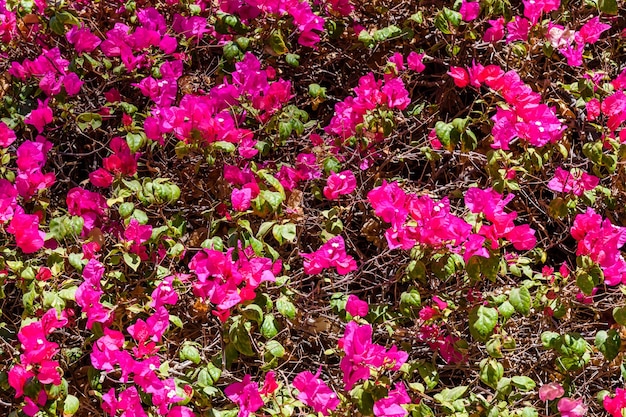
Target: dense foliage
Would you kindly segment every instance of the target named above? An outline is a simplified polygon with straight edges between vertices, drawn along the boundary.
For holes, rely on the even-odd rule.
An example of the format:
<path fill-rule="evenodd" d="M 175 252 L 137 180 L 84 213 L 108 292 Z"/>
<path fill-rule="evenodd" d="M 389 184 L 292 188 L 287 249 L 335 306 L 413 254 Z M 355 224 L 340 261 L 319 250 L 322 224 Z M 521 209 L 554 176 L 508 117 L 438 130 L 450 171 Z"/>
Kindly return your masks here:
<path fill-rule="evenodd" d="M 352 0 L 0 0 L 0 414 L 11 416 L 190 416 L 311 415 L 399 417 L 452 416 L 625 416 L 626 261 L 620 249 L 626 242 L 626 67 L 626 23 L 619 0 L 356 1 Z"/>

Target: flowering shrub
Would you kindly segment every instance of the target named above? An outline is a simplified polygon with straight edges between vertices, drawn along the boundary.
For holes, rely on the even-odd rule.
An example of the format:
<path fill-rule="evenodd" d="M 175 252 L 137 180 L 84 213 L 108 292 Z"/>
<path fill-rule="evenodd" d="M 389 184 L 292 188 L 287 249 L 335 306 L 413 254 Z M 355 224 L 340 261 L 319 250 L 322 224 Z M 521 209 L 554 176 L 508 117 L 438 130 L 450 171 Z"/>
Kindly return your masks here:
<path fill-rule="evenodd" d="M 421 2 L 330 0 L 234 0 L 96 1 L 0 0 L 0 414 L 10 416 L 214 417 L 281 416 L 545 416 L 626 415 L 624 337 L 626 333 L 624 163 L 626 156 L 626 73 L 623 56 L 626 34 L 622 0 L 561 1 L 557 0 Z"/>

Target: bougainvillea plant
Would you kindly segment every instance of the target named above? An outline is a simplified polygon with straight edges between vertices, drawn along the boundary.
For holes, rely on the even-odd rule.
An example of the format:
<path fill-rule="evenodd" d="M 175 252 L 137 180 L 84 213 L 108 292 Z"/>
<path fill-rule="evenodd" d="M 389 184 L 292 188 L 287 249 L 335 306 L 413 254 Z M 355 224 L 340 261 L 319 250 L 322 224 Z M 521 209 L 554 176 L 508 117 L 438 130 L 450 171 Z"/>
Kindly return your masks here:
<path fill-rule="evenodd" d="M 626 20 L 623 0 L 464 0 L 435 2 L 330 0 L 0 0 L 0 415 L 15 416 L 195 417 L 302 416 L 454 417 L 626 415 L 626 365 L 622 340 L 626 335 L 626 186 Z"/>

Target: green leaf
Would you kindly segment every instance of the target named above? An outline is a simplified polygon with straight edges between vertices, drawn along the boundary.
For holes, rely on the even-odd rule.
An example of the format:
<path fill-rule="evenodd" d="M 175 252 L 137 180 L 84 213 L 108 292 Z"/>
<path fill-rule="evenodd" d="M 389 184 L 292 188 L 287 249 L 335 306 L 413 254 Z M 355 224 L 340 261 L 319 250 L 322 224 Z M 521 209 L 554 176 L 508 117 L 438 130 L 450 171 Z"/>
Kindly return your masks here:
<path fill-rule="evenodd" d="M 619 334 L 615 329 L 610 329 L 608 332 L 603 330 L 599 331 L 596 335 L 595 340 L 595 345 L 598 349 L 603 355 L 608 362 L 612 361 L 618 355 L 621 344 L 621 339 Z"/>
<path fill-rule="evenodd" d="M 538 410 L 532 407 L 525 407 L 522 411 L 521 417 L 538 417 Z"/>
<path fill-rule="evenodd" d="M 438 401 L 438 402 L 442 404 L 447 403 L 451 403 L 456 400 L 460 398 L 464 395 L 468 388 L 468 386 L 460 386 L 451 389 L 445 388 L 439 393 L 434 395 L 434 399 Z"/>
<path fill-rule="evenodd" d="M 492 333 L 497 323 L 498 313 L 495 308 L 487 307 L 481 305 L 471 311 L 469 318 L 470 324 L 470 332 L 475 339 L 482 341 L 486 341 Z"/>
<path fill-rule="evenodd" d="M 84 131 L 90 128 L 93 130 L 95 130 L 102 126 L 102 116 L 96 113 L 87 112 L 83 113 L 77 117 L 77 124 L 80 130 Z"/>
<path fill-rule="evenodd" d="M 261 335 L 267 339 L 271 339 L 277 335 L 279 331 L 277 322 L 273 314 L 267 314 L 264 318 L 260 330 Z"/>
<path fill-rule="evenodd" d="M 263 319 L 263 312 L 260 306 L 256 304 L 251 304 L 242 309 L 242 314 L 247 320 L 254 321 L 260 324 Z"/>
<path fill-rule="evenodd" d="M 243 323 L 237 320 L 231 327 L 229 333 L 229 337 L 232 344 L 237 351 L 246 356 L 254 356 L 255 353 L 252 347 L 251 339 L 248 331 Z"/>
<path fill-rule="evenodd" d="M 617 15 L 618 13 L 618 7 L 617 0 L 599 0 L 598 3 L 599 10 L 604 13 L 611 15 Z"/>
<path fill-rule="evenodd" d="M 276 302 L 276 307 L 280 314 L 289 319 L 295 319 L 296 313 L 296 309 L 293 303 L 286 298 L 288 297 L 284 296 L 280 296 Z"/>
<path fill-rule="evenodd" d="M 183 324 L 181 319 L 178 316 L 171 314 L 169 316 L 169 321 L 174 325 L 177 327 L 182 329 L 183 328 Z"/>
<path fill-rule="evenodd" d="M 284 357 L 285 353 L 285 349 L 284 348 L 279 342 L 274 340 L 271 340 L 267 342 L 265 346 L 265 350 L 270 353 L 273 357 L 281 358 Z"/>
<path fill-rule="evenodd" d="M 515 308 L 513 306 L 509 301 L 506 301 L 502 303 L 502 304 L 498 306 L 498 310 L 501 315 L 506 319 L 508 320 L 514 313 L 515 312 Z"/>
<path fill-rule="evenodd" d="M 591 295 L 595 285 L 593 277 L 585 271 L 581 271 L 581 272 L 577 274 L 576 283 L 580 290 L 586 295 Z"/>
<path fill-rule="evenodd" d="M 217 141 L 212 143 L 213 148 L 222 152 L 229 153 L 233 153 L 236 149 L 236 148 L 235 144 L 225 141 Z"/>
<path fill-rule="evenodd" d="M 54 218 L 50 220 L 49 229 L 50 233 L 54 239 L 58 241 L 62 241 L 65 237 L 67 235 L 68 231 L 65 225 L 66 216 L 61 216 L 63 217 Z"/>
<path fill-rule="evenodd" d="M 503 376 L 504 372 L 504 368 L 503 365 L 494 359 L 483 359 L 480 364 L 480 378 L 482 382 L 491 387 L 495 389 L 498 383 Z"/>
<path fill-rule="evenodd" d="M 276 53 L 277 55 L 281 55 L 287 53 L 288 49 L 283 38 L 282 32 L 280 30 L 276 30 L 272 32 L 269 38 L 268 43 L 272 51 Z"/>
<path fill-rule="evenodd" d="M 138 133 L 128 133 L 126 136 L 126 141 L 132 153 L 138 152 L 144 145 L 147 141 L 147 137 L 146 137 L 145 133 L 142 132 Z"/>
<path fill-rule="evenodd" d="M 199 364 L 201 360 L 200 353 L 198 349 L 190 342 L 185 342 L 179 354 L 181 361 L 189 360 L 195 364 Z"/>
<path fill-rule="evenodd" d="M 432 363 L 428 362 L 420 362 L 417 366 L 420 375 L 426 384 L 429 389 L 434 389 L 437 385 L 439 381 L 439 375 L 436 367 Z"/>
<path fill-rule="evenodd" d="M 366 30 L 362 30 L 359 34 L 358 36 L 358 40 L 363 43 L 363 44 L 369 48 L 373 47 L 375 45 L 375 41 L 371 34 Z"/>
<path fill-rule="evenodd" d="M 74 415 L 78 410 L 80 404 L 78 398 L 70 394 L 68 395 L 67 395 L 64 401 L 63 413 L 63 417 L 66 417 Z"/>
<path fill-rule="evenodd" d="M 536 383 L 530 378 L 526 376 L 515 376 L 511 378 L 511 383 L 518 388 L 523 391 L 529 391 L 534 389 L 536 385 Z"/>
<path fill-rule="evenodd" d="M 621 325 L 626 326 L 626 306 L 621 306 L 623 307 L 618 307 L 614 308 L 612 314 L 615 321 Z"/>
<path fill-rule="evenodd" d="M 530 313 L 531 301 L 531 297 L 528 288 L 524 287 L 519 288 L 515 288 L 510 291 L 509 297 L 509 301 L 516 311 L 525 316 Z"/>
<path fill-rule="evenodd" d="M 124 261 L 133 271 L 137 271 L 138 268 L 141 263 L 141 260 L 139 256 L 133 253 L 124 253 L 123 257 Z"/>
<path fill-rule="evenodd" d="M 550 331 L 546 331 L 541 334 L 541 340 L 543 345 L 545 349 L 551 348 L 555 348 L 559 342 L 560 338 L 560 336 L 558 333 Z"/>
<path fill-rule="evenodd" d="M 273 212 L 278 212 L 284 199 L 279 192 L 275 192 L 267 190 L 263 190 L 259 193 L 263 200 L 267 202 L 271 208 Z"/>
<path fill-rule="evenodd" d="M 419 312 L 419 308 L 421 304 L 421 299 L 420 294 L 418 290 L 413 288 L 408 291 L 402 293 L 401 295 L 399 309 L 400 309 L 400 313 L 407 317 L 417 318 Z"/>
<path fill-rule="evenodd" d="M 291 66 L 296 68 L 299 67 L 300 64 L 299 63 L 300 55 L 296 54 L 288 53 L 285 57 L 286 63 Z"/>

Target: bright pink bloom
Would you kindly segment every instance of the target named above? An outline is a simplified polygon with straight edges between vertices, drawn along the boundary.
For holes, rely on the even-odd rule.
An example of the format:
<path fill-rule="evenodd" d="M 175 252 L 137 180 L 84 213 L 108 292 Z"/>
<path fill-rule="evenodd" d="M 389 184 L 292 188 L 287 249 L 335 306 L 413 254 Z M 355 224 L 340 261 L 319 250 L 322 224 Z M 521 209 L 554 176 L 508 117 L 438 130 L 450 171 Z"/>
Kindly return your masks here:
<path fill-rule="evenodd" d="M 507 27 L 508 34 L 506 37 L 506 42 L 508 43 L 516 41 L 527 41 L 530 28 L 530 21 L 524 18 L 519 16 L 515 16 L 511 22 L 507 23 L 506 27 Z"/>
<path fill-rule="evenodd" d="M 11 368 L 8 373 L 8 382 L 10 386 L 16 390 L 15 398 L 18 398 L 24 395 L 24 388 L 27 381 L 31 378 L 35 376 L 35 374 L 32 370 L 28 370 L 26 366 L 22 364 L 18 363 Z"/>
<path fill-rule="evenodd" d="M 387 352 L 383 346 L 372 343 L 371 339 L 372 335 L 372 328 L 369 324 L 361 326 L 352 320 L 346 327 L 344 335 L 338 342 L 339 348 L 346 352 L 339 365 L 344 374 L 343 379 L 347 390 L 351 390 L 355 383 L 370 377 L 370 367 L 379 368 L 383 366 L 388 366 L 393 370 L 398 370 L 405 363 L 408 358 L 408 354 L 398 350 L 394 347 Z"/>
<path fill-rule="evenodd" d="M 611 24 L 606 24 L 600 23 L 600 19 L 599 16 L 595 16 L 591 19 L 580 28 L 579 33 L 585 43 L 593 44 L 598 41 L 602 33 L 611 28 Z"/>
<path fill-rule="evenodd" d="M 615 93 L 605 98 L 601 105 L 602 112 L 609 117 L 607 124 L 610 130 L 616 130 L 626 118 L 626 94 L 622 91 L 616 91 Z"/>
<path fill-rule="evenodd" d="M 38 100 L 38 105 L 37 109 L 31 111 L 28 116 L 24 119 L 24 123 L 29 124 L 35 127 L 39 134 L 42 132 L 45 126 L 53 121 L 53 114 L 52 110 L 48 105 L 48 101 L 47 99 L 43 101 Z"/>
<path fill-rule="evenodd" d="M 367 196 L 375 211 L 375 214 L 380 217 L 386 222 L 397 226 L 401 225 L 405 222 L 408 212 L 405 206 L 408 201 L 406 193 L 399 187 L 397 182 L 388 183 L 384 179 L 382 185 L 371 190 Z"/>
<path fill-rule="evenodd" d="M 562 168 L 558 167 L 555 172 L 554 178 L 548 182 L 548 188 L 556 192 L 568 193 L 570 192 L 576 196 L 580 196 L 586 191 L 594 189 L 599 183 L 599 178 L 595 176 L 588 174 L 580 169 L 573 169 L 569 171 L 563 170 Z"/>
<path fill-rule="evenodd" d="M 483 36 L 483 40 L 486 42 L 495 43 L 503 39 L 504 37 L 504 18 L 500 16 L 500 18 L 493 20 L 488 21 L 491 27 L 486 30 Z"/>
<path fill-rule="evenodd" d="M 381 89 L 381 91 L 386 99 L 386 103 L 389 108 L 396 108 L 402 110 L 407 108 L 411 101 L 409 97 L 409 94 L 404 85 L 403 81 L 399 78 L 393 78 L 385 81 L 385 83 Z"/>
<path fill-rule="evenodd" d="M 255 412 L 262 407 L 264 403 L 260 395 L 257 382 L 251 382 L 251 377 L 248 373 L 241 382 L 233 383 L 224 389 L 224 393 L 228 398 L 239 406 L 239 410 L 238 417 L 248 417 L 250 414 Z"/>
<path fill-rule="evenodd" d="M 91 52 L 99 46 L 101 42 L 100 38 L 93 34 L 89 29 L 84 27 L 80 28 L 73 26 L 66 34 L 66 38 L 70 43 L 74 45 L 74 48 L 79 55 L 85 52 Z"/>
<path fill-rule="evenodd" d="M 152 227 L 149 225 L 142 225 L 134 218 L 132 218 L 129 223 L 124 233 L 124 236 L 126 240 L 134 242 L 136 244 L 142 244 L 149 240 L 151 236 L 152 232 Z"/>
<path fill-rule="evenodd" d="M 97 187 L 106 188 L 110 187 L 113 181 L 114 177 L 106 170 L 102 168 L 100 168 L 95 171 L 91 172 L 89 175 L 90 182 Z"/>
<path fill-rule="evenodd" d="M 336 236 L 328 241 L 315 252 L 310 254 L 302 253 L 301 256 L 305 258 L 304 265 L 304 270 L 306 274 L 312 275 L 321 273 L 325 269 L 335 267 L 340 275 L 345 275 L 352 271 L 357 269 L 356 261 L 345 252 L 345 242 L 341 236 Z"/>
<path fill-rule="evenodd" d="M 543 13 L 548 13 L 558 9 L 560 5 L 560 0 L 523 0 L 524 8 L 524 16 L 530 19 L 531 23 L 534 25 L 536 24 Z"/>
<path fill-rule="evenodd" d="M 7 230 L 7 231 L 15 236 L 17 246 L 25 253 L 33 253 L 39 250 L 44 245 L 45 233 L 39 230 L 39 217 L 35 215 L 24 214 L 22 210 L 15 213 Z"/>
<path fill-rule="evenodd" d="M 594 262 L 598 263 L 604 272 L 605 284 L 614 286 L 622 283 L 626 283 L 626 263 L 619 249 L 626 243 L 626 227 L 621 227 L 612 225 L 609 219 L 604 219 L 589 207 L 586 212 L 576 216 L 570 232 L 572 236 L 578 241 L 577 256 L 584 255 L 589 255 Z"/>
<path fill-rule="evenodd" d="M 327 184 L 323 189 L 324 196 L 330 200 L 336 200 L 341 195 L 346 195 L 351 193 L 356 187 L 356 179 L 353 173 L 348 170 L 346 170 L 339 173 L 333 173 L 328 177 Z"/>
<path fill-rule="evenodd" d="M 470 22 L 478 17 L 480 13 L 480 2 L 478 1 L 470 2 L 466 0 L 462 0 L 462 3 L 459 12 L 462 16 L 462 20 L 466 22 Z"/>
<path fill-rule="evenodd" d="M 348 298 L 346 305 L 346 310 L 350 315 L 355 316 L 363 317 L 367 316 L 369 309 L 368 303 L 359 299 L 356 295 L 351 294 Z"/>
<path fill-rule="evenodd" d="M 412 50 L 407 57 L 407 64 L 410 69 L 419 73 L 423 72 L 425 70 L 425 66 L 423 62 L 423 59 L 425 55 L 424 53 L 419 54 Z"/>
<path fill-rule="evenodd" d="M 404 58 L 401 53 L 397 52 L 396 51 L 388 60 L 388 61 L 396 66 L 396 71 L 400 71 L 404 70 Z"/>
<path fill-rule="evenodd" d="M 312 407 L 316 413 L 320 413 L 325 416 L 335 409 L 339 405 L 340 401 L 337 396 L 319 377 L 321 369 L 314 375 L 308 371 L 301 372 L 294 378 L 293 385 L 299 392 L 297 398 L 305 404 Z"/>
<path fill-rule="evenodd" d="M 545 401 L 554 400 L 563 396 L 564 394 L 564 390 L 562 386 L 558 383 L 549 383 L 542 385 L 539 389 L 539 396 L 540 400 Z"/>
<path fill-rule="evenodd" d="M 588 102 L 586 104 L 587 119 L 590 121 L 594 121 L 601 113 L 601 108 L 599 100 L 597 98 L 593 98 Z"/>
<path fill-rule="evenodd" d="M 453 79 L 456 86 L 462 88 L 466 87 L 470 81 L 469 75 L 465 69 L 461 67 L 455 67 L 453 65 L 448 73 Z"/>
<path fill-rule="evenodd" d="M 0 146 L 4 147 L 5 148 L 9 146 L 16 140 L 16 136 L 14 131 L 8 127 L 5 123 L 0 121 Z"/>
<path fill-rule="evenodd" d="M 354 5 L 350 4 L 349 0 L 327 0 L 327 1 L 333 10 L 339 13 L 344 16 L 348 16 L 354 9 Z"/>
<path fill-rule="evenodd" d="M 582 399 L 575 400 L 565 397 L 559 400 L 557 407 L 562 417 L 581 417 L 587 414 L 588 407 L 584 403 Z"/>
<path fill-rule="evenodd" d="M 606 411 L 610 413 L 612 417 L 623 417 L 622 410 L 626 409 L 626 389 L 617 388 L 615 392 L 614 398 L 609 395 L 605 396 L 603 400 L 603 405 Z"/>
<path fill-rule="evenodd" d="M 231 201 L 233 209 L 240 212 L 245 211 L 250 208 L 252 196 L 252 189 L 245 187 L 241 189 L 234 188 L 231 193 Z"/>
<path fill-rule="evenodd" d="M 265 380 L 261 389 L 260 392 L 261 395 L 268 396 L 272 394 L 278 388 L 278 384 L 275 378 L 276 373 L 274 372 L 276 371 L 270 371 L 265 375 Z"/>
<path fill-rule="evenodd" d="M 411 399 L 407 393 L 403 382 L 395 383 L 395 388 L 389 392 L 387 397 L 376 401 L 373 407 L 374 415 L 377 417 L 404 417 L 408 415 L 408 412 L 402 405 L 411 403 Z"/>

